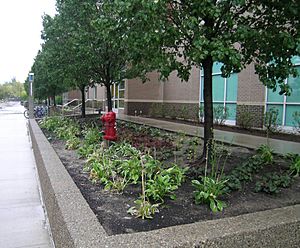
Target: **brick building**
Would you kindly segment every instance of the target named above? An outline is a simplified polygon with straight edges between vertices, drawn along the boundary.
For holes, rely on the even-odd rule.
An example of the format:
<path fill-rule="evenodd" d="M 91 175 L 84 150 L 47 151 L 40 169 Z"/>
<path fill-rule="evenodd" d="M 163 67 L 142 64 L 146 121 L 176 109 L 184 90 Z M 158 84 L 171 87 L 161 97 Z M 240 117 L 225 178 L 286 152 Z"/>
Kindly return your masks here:
<path fill-rule="evenodd" d="M 250 65 L 244 70 L 238 74 L 234 73 L 228 78 L 221 77 L 221 63 L 215 63 L 213 67 L 213 94 L 214 108 L 221 107 L 227 111 L 226 120 L 228 124 L 239 125 L 246 114 L 253 117 L 252 126 L 257 127 L 262 127 L 264 114 L 268 109 L 273 108 L 278 110 L 278 124 L 282 126 L 289 127 L 293 127 L 293 113 L 300 110 L 300 76 L 294 78 L 291 76 L 285 80 L 293 89 L 291 96 L 283 96 L 278 94 L 279 90 L 275 92 L 266 88 L 260 81 L 254 70 L 254 66 Z M 183 82 L 177 77 L 174 71 L 166 81 L 160 81 L 158 73 L 154 72 L 148 74 L 149 81 L 144 83 L 139 79 L 134 79 L 128 80 L 112 87 L 113 103 L 114 111 L 131 115 L 165 115 L 171 117 L 177 117 L 189 119 L 194 119 L 198 117 L 199 108 L 203 102 L 203 75 L 200 69 L 193 68 L 188 82 Z M 103 103 L 103 110 L 105 106 L 105 88 L 100 86 L 88 89 L 86 97 L 89 99 L 97 99 Z M 300 57 L 294 57 L 293 62 L 300 75 Z M 72 99 L 69 95 L 68 100 Z"/>

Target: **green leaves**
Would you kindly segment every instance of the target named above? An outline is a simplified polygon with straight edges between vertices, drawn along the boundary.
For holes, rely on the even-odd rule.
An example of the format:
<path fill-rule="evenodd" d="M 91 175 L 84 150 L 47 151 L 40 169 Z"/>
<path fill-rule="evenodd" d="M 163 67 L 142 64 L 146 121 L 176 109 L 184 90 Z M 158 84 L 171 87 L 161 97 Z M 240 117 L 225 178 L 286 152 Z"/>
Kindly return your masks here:
<path fill-rule="evenodd" d="M 137 205 L 132 207 L 127 210 L 128 213 L 137 217 L 137 218 L 141 217 L 143 219 L 150 219 L 154 218 L 151 216 L 160 211 L 158 210 L 159 204 L 152 204 L 148 201 L 143 201 L 143 199 L 139 199 L 133 202 Z"/>
<path fill-rule="evenodd" d="M 265 175 L 256 183 L 255 188 L 255 192 L 260 192 L 260 191 L 271 194 L 275 194 L 279 192 L 280 188 L 285 188 L 290 186 L 292 182 L 292 181 L 291 177 L 287 174 L 269 173 Z"/>
<path fill-rule="evenodd" d="M 202 177 L 201 177 L 200 181 L 196 180 L 192 180 L 192 184 L 196 189 L 194 192 L 195 203 L 197 204 L 204 203 L 209 205 L 211 210 L 214 212 L 222 211 L 226 204 L 217 198 L 219 197 L 225 193 L 226 184 L 227 180 L 225 179 L 219 178 L 215 178 L 208 176 L 204 176 Z"/>

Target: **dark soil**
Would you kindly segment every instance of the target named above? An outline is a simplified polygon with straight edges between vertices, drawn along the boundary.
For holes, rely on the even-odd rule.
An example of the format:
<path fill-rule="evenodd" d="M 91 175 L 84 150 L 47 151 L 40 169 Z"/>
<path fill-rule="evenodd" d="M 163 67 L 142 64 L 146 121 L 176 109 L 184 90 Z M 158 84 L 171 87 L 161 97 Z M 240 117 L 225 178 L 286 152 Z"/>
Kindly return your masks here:
<path fill-rule="evenodd" d="M 220 130 L 240 133 L 252 135 L 263 137 L 266 137 L 266 131 L 265 131 L 261 129 L 244 129 L 238 126 L 220 125 L 214 125 L 214 128 Z M 278 132 L 270 133 L 269 136 L 270 138 L 289 141 L 298 142 L 300 143 L 300 133 L 295 133 L 293 134 L 285 132 L 281 132 L 279 129 Z M 186 124 L 195 126 L 199 126 L 204 127 L 203 123 L 198 123 L 194 121 L 183 120 L 177 119 L 165 118 L 159 117 L 161 118 L 153 118 L 155 119 L 168 121 L 173 122 Z M 144 116 L 142 117 L 146 117 L 148 116 Z"/>
<path fill-rule="evenodd" d="M 290 188 L 282 189 L 278 195 L 270 195 L 263 193 L 254 193 L 254 183 L 249 183 L 245 185 L 243 190 L 231 193 L 223 198 L 227 205 L 223 212 L 213 214 L 207 205 L 195 205 L 193 199 L 193 188 L 190 183 L 191 179 L 199 173 L 196 168 L 199 162 L 195 161 L 189 165 L 194 166 L 187 180 L 176 193 L 178 199 L 174 200 L 166 200 L 164 205 L 160 207 L 160 212 L 154 215 L 153 220 L 143 220 L 132 216 L 127 213 L 127 210 L 134 205 L 134 201 L 139 197 L 140 191 L 140 186 L 128 186 L 123 194 L 115 194 L 110 192 L 104 191 L 102 186 L 98 184 L 93 184 L 89 179 L 89 174 L 83 171 L 85 160 L 80 159 L 76 151 L 66 150 L 64 142 L 53 138 L 51 141 L 52 145 L 71 176 L 100 222 L 105 229 L 108 235 L 146 231 L 171 226 L 227 217 L 286 206 L 300 203 L 300 178 L 294 180 L 293 184 Z M 254 154 L 254 151 L 245 148 L 235 147 L 231 147 L 231 154 L 226 162 L 225 170 L 228 171 L 237 166 Z M 272 171 L 280 172 L 286 169 L 288 165 L 286 161 L 282 158 L 277 156 L 275 160 L 275 165 L 266 167 L 259 172 L 262 174 Z"/>

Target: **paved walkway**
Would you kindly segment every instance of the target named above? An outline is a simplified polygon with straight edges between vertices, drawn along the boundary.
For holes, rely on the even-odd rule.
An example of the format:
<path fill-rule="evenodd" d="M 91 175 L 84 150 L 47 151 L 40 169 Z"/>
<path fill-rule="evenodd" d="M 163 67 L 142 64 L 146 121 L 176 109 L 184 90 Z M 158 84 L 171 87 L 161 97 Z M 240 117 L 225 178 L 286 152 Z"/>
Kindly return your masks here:
<path fill-rule="evenodd" d="M 133 122 L 147 125 L 160 128 L 171 131 L 176 131 L 183 132 L 189 135 L 193 135 L 201 137 L 205 136 L 204 135 L 204 128 L 185 124 L 171 122 L 160 120 L 135 116 L 123 115 L 119 115 L 117 119 L 125 120 Z M 267 144 L 267 140 L 265 137 L 243 134 L 232 132 L 227 131 L 223 131 L 215 129 L 214 131 L 215 139 L 219 141 L 254 149 L 258 148 L 261 144 Z M 274 139 L 269 139 L 269 144 L 277 153 L 284 154 L 291 152 L 294 153 L 300 153 L 300 143 L 280 140 Z"/>
<path fill-rule="evenodd" d="M 41 201 L 37 177 L 35 161 L 33 155 L 29 138 L 27 132 L 26 121 L 23 115 L 24 108 L 18 104 L 12 104 L 9 106 L 1 104 L 0 109 L 0 202 L 0 248 L 38 248 L 49 248 L 53 247 L 46 226 L 45 217 Z"/>

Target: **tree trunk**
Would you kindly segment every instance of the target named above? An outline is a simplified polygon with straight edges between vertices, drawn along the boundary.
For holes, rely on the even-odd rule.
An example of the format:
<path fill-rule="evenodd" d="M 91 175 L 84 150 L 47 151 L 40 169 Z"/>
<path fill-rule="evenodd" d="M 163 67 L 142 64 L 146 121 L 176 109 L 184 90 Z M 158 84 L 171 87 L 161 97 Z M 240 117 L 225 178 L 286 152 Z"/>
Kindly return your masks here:
<path fill-rule="evenodd" d="M 85 118 L 86 114 L 85 111 L 85 86 L 83 86 L 80 88 L 82 99 L 81 113 L 81 117 L 84 118 Z"/>
<path fill-rule="evenodd" d="M 53 104 L 55 108 L 56 106 L 56 102 L 55 95 L 53 95 L 52 99 L 53 97 Z"/>
<path fill-rule="evenodd" d="M 108 84 L 110 83 L 106 84 L 107 100 L 108 112 L 112 111 L 112 98 L 110 84 Z"/>
<path fill-rule="evenodd" d="M 207 159 L 206 160 L 210 161 L 211 153 L 211 142 L 213 138 L 213 108 L 212 87 L 212 72 L 213 62 L 212 57 L 209 57 L 204 60 L 202 64 L 204 73 L 204 81 L 203 85 L 204 85 L 203 89 L 204 95 L 204 138 L 203 157 Z"/>

